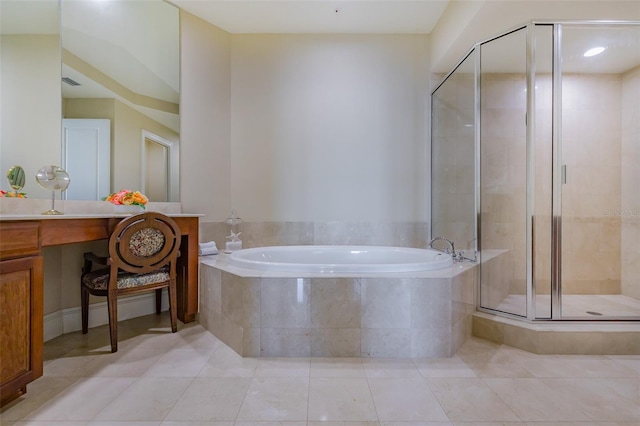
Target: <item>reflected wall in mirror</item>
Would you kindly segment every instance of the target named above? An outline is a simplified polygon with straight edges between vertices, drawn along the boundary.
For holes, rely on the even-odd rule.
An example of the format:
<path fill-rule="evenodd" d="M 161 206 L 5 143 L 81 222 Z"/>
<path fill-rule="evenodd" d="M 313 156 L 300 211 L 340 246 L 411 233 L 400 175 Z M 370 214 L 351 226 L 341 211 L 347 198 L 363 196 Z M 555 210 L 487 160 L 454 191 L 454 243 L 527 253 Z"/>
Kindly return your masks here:
<path fill-rule="evenodd" d="M 51 193 L 38 185 L 35 178 L 37 170 L 44 164 L 59 164 L 61 159 L 60 134 L 61 103 L 60 98 L 60 59 L 59 6 L 57 1 L 21 1 L 1 0 L 0 5 L 0 99 L 0 170 L 7 170 L 12 166 L 18 164 L 23 167 L 26 178 L 23 190 L 29 198 L 49 198 Z M 3 180 L 1 189 L 8 190 L 8 183 Z"/>
<path fill-rule="evenodd" d="M 0 5 L 0 91 L 2 112 L 0 126 L 0 169 L 5 170 L 15 164 L 23 165 L 27 178 L 24 190 L 32 198 L 48 198 L 49 194 L 38 185 L 34 177 L 41 164 L 67 164 L 63 155 L 61 118 L 93 118 L 111 120 L 110 151 L 110 192 L 126 188 L 136 190 L 142 188 L 143 155 L 140 141 L 145 130 L 172 142 L 166 165 L 157 165 L 161 169 L 169 168 L 171 179 L 167 199 L 179 202 L 179 9 L 161 0 L 130 1 L 42 0 L 1 0 Z M 61 98 L 61 78 L 66 82 L 76 81 L 80 86 L 71 86 L 63 81 Z M 76 181 L 82 178 L 69 169 L 70 177 Z"/>

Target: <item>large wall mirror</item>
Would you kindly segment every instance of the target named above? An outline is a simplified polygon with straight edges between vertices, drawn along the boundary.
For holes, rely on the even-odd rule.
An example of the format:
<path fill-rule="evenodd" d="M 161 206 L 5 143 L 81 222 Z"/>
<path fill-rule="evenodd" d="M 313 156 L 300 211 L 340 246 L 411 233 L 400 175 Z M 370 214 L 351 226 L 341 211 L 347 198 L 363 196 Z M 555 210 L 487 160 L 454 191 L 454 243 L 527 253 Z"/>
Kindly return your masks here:
<path fill-rule="evenodd" d="M 2 136 L 0 146 L 2 171 L 16 164 L 24 167 L 28 177 L 24 190 L 30 198 L 44 198 L 49 195 L 42 192 L 31 178 L 39 167 L 46 164 L 63 165 L 69 172 L 71 184 L 65 194 L 67 199 L 95 200 L 124 188 L 144 191 L 152 201 L 179 201 L 179 69 L 179 9 L 163 0 L 101 0 L 24 1 L 2 0 L 2 61 Z"/>

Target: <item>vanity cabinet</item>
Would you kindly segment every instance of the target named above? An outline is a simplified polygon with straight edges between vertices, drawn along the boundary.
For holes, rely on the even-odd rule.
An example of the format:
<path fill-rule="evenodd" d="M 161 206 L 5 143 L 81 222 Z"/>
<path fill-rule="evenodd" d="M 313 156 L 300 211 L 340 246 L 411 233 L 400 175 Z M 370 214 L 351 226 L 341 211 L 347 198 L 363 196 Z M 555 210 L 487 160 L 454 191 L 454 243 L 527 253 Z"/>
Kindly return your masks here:
<path fill-rule="evenodd" d="M 26 392 L 26 385 L 43 375 L 43 284 L 44 280 L 42 251 L 44 247 L 108 239 L 111 232 L 123 216 L 105 215 L 69 215 L 46 218 L 39 216 L 31 218 L 5 216 L 0 217 L 0 407 Z M 172 216 L 181 229 L 182 236 L 181 255 L 177 266 L 181 272 L 177 281 L 178 317 L 184 324 L 195 320 L 198 298 L 198 236 L 199 216 L 178 214 Z"/>
<path fill-rule="evenodd" d="M 39 254 L 39 223 L 17 222 L 12 224 L 4 223 L 0 224 L 0 274 L 0 401 L 2 405 L 26 392 L 26 385 L 42 375 L 43 370 L 43 258 Z"/>

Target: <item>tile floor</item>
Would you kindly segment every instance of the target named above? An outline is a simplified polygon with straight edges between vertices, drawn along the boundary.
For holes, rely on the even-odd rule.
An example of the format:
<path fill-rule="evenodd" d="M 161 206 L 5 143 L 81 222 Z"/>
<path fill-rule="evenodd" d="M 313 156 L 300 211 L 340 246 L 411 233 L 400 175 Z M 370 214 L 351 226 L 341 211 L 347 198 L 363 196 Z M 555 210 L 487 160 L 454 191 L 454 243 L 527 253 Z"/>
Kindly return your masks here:
<path fill-rule="evenodd" d="M 241 358 L 198 324 L 179 324 L 179 333 L 169 334 L 167 315 L 154 315 L 121 322 L 119 351 L 112 355 L 108 349 L 108 330 L 106 326 L 91 329 L 88 335 L 73 332 L 45 343 L 45 375 L 28 386 L 28 394 L 2 408 L 0 420 L 1 425 L 133 425 L 296 426 L 300 425 L 353 426 L 392 425 L 405 426 L 582 425 L 640 425 L 640 356 L 541 356 L 474 338 L 467 342 L 454 357 L 445 359 L 269 358 Z"/>

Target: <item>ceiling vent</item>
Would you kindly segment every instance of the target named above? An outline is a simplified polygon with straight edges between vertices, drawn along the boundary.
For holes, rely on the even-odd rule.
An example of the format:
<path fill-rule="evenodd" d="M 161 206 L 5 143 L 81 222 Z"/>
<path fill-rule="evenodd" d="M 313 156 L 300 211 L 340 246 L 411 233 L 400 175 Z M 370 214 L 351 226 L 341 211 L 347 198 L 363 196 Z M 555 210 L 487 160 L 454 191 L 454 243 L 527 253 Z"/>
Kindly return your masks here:
<path fill-rule="evenodd" d="M 80 86 L 81 84 L 72 79 L 68 77 L 62 77 L 62 81 L 67 84 L 71 86 Z"/>

